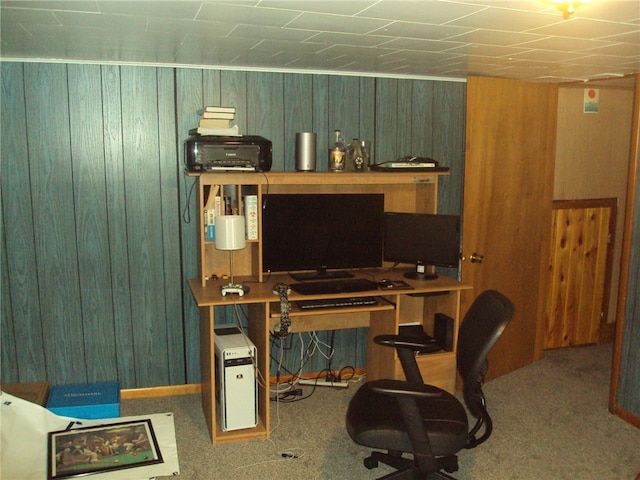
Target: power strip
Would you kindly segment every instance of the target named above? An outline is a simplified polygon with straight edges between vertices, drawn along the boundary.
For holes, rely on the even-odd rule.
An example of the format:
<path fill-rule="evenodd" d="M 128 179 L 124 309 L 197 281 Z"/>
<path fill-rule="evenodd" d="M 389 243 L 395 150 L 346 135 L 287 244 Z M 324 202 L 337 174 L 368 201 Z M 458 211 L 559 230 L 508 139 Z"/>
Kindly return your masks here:
<path fill-rule="evenodd" d="M 323 380 L 317 379 L 319 380 L 313 379 L 303 379 L 299 378 L 297 382 L 301 385 L 305 385 L 330 387 L 334 387 L 347 388 L 348 386 L 348 382 L 334 382 Z"/>

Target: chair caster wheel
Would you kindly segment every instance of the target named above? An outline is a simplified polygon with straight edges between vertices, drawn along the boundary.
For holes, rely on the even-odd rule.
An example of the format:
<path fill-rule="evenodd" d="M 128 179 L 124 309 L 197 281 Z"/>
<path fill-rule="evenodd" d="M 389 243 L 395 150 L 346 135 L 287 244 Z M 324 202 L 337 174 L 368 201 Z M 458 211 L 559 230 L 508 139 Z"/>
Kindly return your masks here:
<path fill-rule="evenodd" d="M 364 466 L 368 469 L 372 469 L 377 468 L 379 463 L 378 460 L 371 457 L 368 457 L 364 459 Z"/>

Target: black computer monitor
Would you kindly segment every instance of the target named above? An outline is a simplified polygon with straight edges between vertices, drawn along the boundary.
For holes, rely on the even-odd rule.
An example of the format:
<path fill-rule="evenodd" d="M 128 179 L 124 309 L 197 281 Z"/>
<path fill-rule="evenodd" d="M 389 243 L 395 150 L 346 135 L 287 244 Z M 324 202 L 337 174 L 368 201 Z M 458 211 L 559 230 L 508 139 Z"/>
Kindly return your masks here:
<path fill-rule="evenodd" d="M 382 267 L 384 194 L 268 194 L 263 196 L 262 228 L 263 272 L 289 272 L 297 280 L 351 276 L 348 271 L 352 269 Z"/>
<path fill-rule="evenodd" d="M 458 267 L 460 256 L 460 217 L 454 215 L 384 212 L 384 260 L 389 262 L 414 264 L 415 269 L 405 274 L 407 278 L 427 280 L 437 278 L 435 271 L 435 266 L 451 267 Z"/>

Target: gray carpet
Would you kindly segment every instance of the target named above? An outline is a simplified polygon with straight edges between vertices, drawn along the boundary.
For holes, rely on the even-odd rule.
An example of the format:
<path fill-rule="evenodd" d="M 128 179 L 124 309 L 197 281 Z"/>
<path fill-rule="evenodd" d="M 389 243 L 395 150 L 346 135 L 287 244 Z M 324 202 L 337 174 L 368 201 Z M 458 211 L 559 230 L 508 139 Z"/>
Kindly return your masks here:
<path fill-rule="evenodd" d="M 461 452 L 459 456 L 460 469 L 455 476 L 461 480 L 562 480 L 633 480 L 640 469 L 640 431 L 607 411 L 612 345 L 603 345 L 548 351 L 542 361 L 489 382 L 485 386 L 489 409 L 494 421 L 494 432 L 489 440 L 475 449 Z M 375 479 L 392 470 L 386 466 L 369 471 L 361 464 L 369 451 L 352 443 L 344 428 L 344 417 L 349 399 L 359 385 L 354 383 L 347 389 L 318 388 L 311 397 L 301 402 L 272 404 L 272 433 L 270 439 L 211 446 L 200 405 L 200 395 L 193 395 L 122 401 L 121 415 L 142 415 L 147 413 L 174 412 L 181 476 L 186 479 L 273 479 L 284 480 L 332 479 Z M 293 454 L 296 458 L 282 458 L 282 452 Z M 306 393 L 312 387 L 304 387 Z"/>

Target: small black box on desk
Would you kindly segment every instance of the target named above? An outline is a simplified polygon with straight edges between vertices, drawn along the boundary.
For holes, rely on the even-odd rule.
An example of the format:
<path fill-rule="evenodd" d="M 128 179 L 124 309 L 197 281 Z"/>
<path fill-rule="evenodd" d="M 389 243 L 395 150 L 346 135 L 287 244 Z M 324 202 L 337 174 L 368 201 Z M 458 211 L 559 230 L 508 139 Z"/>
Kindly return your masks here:
<path fill-rule="evenodd" d="M 423 326 L 419 324 L 403 325 L 399 325 L 399 334 L 413 337 L 424 343 L 436 343 L 443 351 L 453 351 L 454 339 L 454 319 L 442 313 L 436 313 L 434 316 L 434 336 L 432 337 L 424 331 Z"/>
<path fill-rule="evenodd" d="M 434 338 L 427 334 L 424 330 L 422 324 L 405 324 L 399 326 L 399 334 L 401 335 L 415 338 L 418 341 L 427 344 L 434 342 Z"/>
<path fill-rule="evenodd" d="M 434 335 L 436 343 L 445 351 L 453 351 L 454 339 L 454 319 L 442 313 L 436 313 L 434 316 Z"/>

